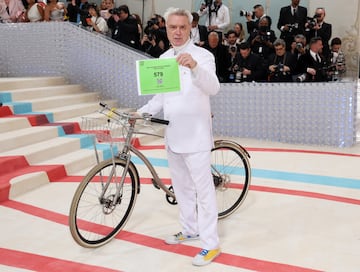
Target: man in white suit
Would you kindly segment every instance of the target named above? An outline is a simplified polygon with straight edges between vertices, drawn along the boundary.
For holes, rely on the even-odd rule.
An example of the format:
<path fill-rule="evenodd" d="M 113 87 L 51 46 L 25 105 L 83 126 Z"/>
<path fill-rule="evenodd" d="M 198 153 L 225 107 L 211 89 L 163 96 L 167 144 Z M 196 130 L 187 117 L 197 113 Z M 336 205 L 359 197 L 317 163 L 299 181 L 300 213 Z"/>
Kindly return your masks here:
<path fill-rule="evenodd" d="M 181 88 L 180 92 L 161 94 L 155 95 L 148 103 L 138 110 L 139 113 L 149 113 L 154 115 L 162 110 L 164 111 L 164 118 L 170 121 L 166 131 L 165 138 L 167 149 L 170 172 L 173 186 L 180 212 L 180 222 L 182 231 L 166 239 L 165 244 L 177 244 L 191 240 L 200 239 L 203 248 L 192 260 L 193 265 L 200 266 L 208 264 L 220 254 L 217 226 L 217 220 L 218 214 L 215 189 L 210 167 L 211 149 L 213 145 L 211 112 L 210 105 L 210 96 L 215 94 L 219 91 L 220 87 L 215 71 L 215 61 L 213 56 L 209 51 L 193 44 L 190 38 L 192 16 L 189 11 L 176 8 L 169 8 L 164 15 L 166 22 L 167 35 L 172 47 L 159 57 L 162 58 L 176 57 L 180 70 Z"/>

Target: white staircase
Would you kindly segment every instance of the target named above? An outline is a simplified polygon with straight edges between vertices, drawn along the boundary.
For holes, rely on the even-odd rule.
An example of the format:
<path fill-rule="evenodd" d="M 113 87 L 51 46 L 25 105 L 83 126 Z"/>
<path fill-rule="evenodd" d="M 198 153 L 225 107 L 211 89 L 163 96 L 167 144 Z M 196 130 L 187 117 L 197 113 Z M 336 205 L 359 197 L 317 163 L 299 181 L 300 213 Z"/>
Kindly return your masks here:
<path fill-rule="evenodd" d="M 79 134 L 80 121 L 82 116 L 101 116 L 96 112 L 99 108 L 98 104 L 100 100 L 98 93 L 86 92 L 82 86 L 69 84 L 61 77 L 33 77 L 31 78 L 0 78 L 0 100 L 3 104 L 0 110 L 0 201 L 13 197 L 54 180 L 63 178 L 70 175 L 78 175 L 87 171 L 96 162 L 92 145 L 92 136 Z M 104 101 L 112 106 L 117 106 L 115 101 Z"/>

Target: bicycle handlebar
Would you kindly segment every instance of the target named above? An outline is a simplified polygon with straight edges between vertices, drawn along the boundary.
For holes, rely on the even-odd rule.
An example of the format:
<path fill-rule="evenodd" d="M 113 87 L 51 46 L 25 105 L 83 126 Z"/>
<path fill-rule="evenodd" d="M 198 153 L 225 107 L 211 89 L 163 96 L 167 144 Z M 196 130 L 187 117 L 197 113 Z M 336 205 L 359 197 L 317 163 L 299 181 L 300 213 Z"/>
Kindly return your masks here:
<path fill-rule="evenodd" d="M 119 112 L 115 109 L 109 107 L 106 103 L 100 102 L 99 105 L 105 109 L 111 112 L 116 114 L 117 116 L 121 117 L 137 119 L 141 119 L 148 120 L 154 123 L 157 123 L 167 125 L 169 124 L 169 121 L 167 120 L 151 117 L 153 115 L 147 114 L 143 114 L 143 116 L 139 118 L 132 116 L 129 113 Z"/>

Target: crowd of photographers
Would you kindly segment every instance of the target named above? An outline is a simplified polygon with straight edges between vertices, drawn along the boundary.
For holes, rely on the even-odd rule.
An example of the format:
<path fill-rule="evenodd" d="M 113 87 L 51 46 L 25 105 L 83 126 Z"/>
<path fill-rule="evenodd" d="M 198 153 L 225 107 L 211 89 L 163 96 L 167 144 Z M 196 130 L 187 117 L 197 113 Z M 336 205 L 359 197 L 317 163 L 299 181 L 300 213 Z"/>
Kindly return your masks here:
<path fill-rule="evenodd" d="M 230 30 L 230 17 L 229 8 L 219 0 L 206 0 L 197 11 L 192 12 L 193 20 L 191 35 L 192 42 L 207 49 L 215 55 L 217 74 L 220 82 L 267 82 L 309 82 L 332 81 L 340 80 L 346 71 L 344 54 L 341 50 L 341 40 L 336 37 L 331 40 L 332 30 L 332 25 L 325 21 L 325 8 L 317 8 L 310 18 L 307 9 L 300 5 L 300 0 L 291 0 L 290 4 L 281 8 L 278 21 L 276 26 L 280 33 L 280 37 L 276 36 L 274 29 L 275 25 L 269 16 L 265 14 L 264 7 L 259 4 L 255 5 L 252 11 L 241 10 L 239 14 L 247 19 L 245 30 L 241 23 L 237 23 Z M 126 5 L 108 10 L 110 15 L 107 19 L 107 24 L 112 38 L 137 49 L 141 50 L 154 57 L 158 57 L 170 47 L 166 32 L 165 19 L 160 15 L 155 15 L 147 21 L 143 30 L 139 28 L 141 22 L 131 15 Z M 200 17 L 205 17 L 205 25 L 199 25 Z"/>
<path fill-rule="evenodd" d="M 263 6 L 259 4 L 255 5 L 252 11 L 240 10 L 240 16 L 246 18 L 246 30 L 241 23 L 235 23 L 231 29 L 229 8 L 219 0 L 205 0 L 197 11 L 192 12 L 193 20 L 191 34 L 192 42 L 207 49 L 213 53 L 215 57 L 218 79 L 222 82 L 268 81 L 283 82 L 335 81 L 341 79 L 346 71 L 345 58 L 341 48 L 341 39 L 336 37 L 332 39 L 332 25 L 325 21 L 325 8 L 316 8 L 313 16 L 309 17 L 307 8 L 300 5 L 300 0 L 291 0 L 290 4 L 281 8 L 276 26 L 280 33 L 278 38 L 274 30 L 275 24 L 265 12 Z M 85 0 L 71 0 L 67 2 L 67 7 L 57 0 L 48 0 L 46 5 L 35 0 L 0 0 L 0 19 L 5 22 L 32 22 L 36 17 L 36 21 L 66 20 L 79 25 L 89 30 L 103 34 L 134 49 L 141 50 L 154 57 L 158 57 L 170 47 L 167 37 L 165 20 L 161 15 L 155 14 L 144 25 L 138 15 L 130 13 L 127 5 L 114 6 L 114 0 L 103 0 L 99 7 L 94 3 L 90 3 Z M 199 21 L 202 16 L 205 20 L 204 25 L 200 25 Z"/>
<path fill-rule="evenodd" d="M 259 4 L 255 5 L 252 11 L 240 10 L 240 16 L 245 17 L 246 21 L 247 38 L 245 40 L 233 29 L 225 32 L 220 29 L 213 30 L 208 27 L 209 35 L 203 46 L 208 49 L 214 54 L 217 65 L 217 74 L 221 82 L 264 82 L 268 81 L 275 82 L 319 82 L 340 80 L 345 74 L 346 70 L 344 54 L 341 50 L 341 39 L 337 37 L 332 38 L 332 25 L 325 21 L 325 8 L 316 8 L 314 15 L 309 18 L 307 8 L 300 6 L 300 0 L 291 0 L 290 5 L 281 8 L 278 21 L 276 25 L 272 22 L 271 17 L 265 14 L 264 7 Z M 211 11 L 224 6 L 221 0 L 205 1 L 202 7 Z M 275 35 L 274 26 L 280 31 L 280 38 Z M 212 30 L 219 35 L 220 39 L 216 39 L 216 35 L 212 34 Z M 210 16 L 217 17 L 218 13 L 214 13 Z"/>

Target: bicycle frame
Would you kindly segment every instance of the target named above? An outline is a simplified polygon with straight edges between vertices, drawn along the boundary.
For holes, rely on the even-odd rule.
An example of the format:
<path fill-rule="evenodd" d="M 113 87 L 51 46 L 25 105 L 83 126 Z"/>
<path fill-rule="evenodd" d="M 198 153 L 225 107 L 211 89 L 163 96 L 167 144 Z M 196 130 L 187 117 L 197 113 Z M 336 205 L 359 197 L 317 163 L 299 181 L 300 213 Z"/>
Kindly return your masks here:
<path fill-rule="evenodd" d="M 130 126 L 126 137 L 123 149 L 119 152 L 118 157 L 126 161 L 126 166 L 124 169 L 124 173 L 126 173 L 129 165 L 131 161 L 131 156 L 130 152 L 136 155 L 145 165 L 150 172 L 157 186 L 163 190 L 167 195 L 175 200 L 175 194 L 169 190 L 167 186 L 163 183 L 161 179 L 157 173 L 154 167 L 144 154 L 132 145 L 131 141 L 133 138 L 133 134 L 141 134 L 141 132 L 135 132 L 135 127 L 136 119 L 129 119 Z M 120 181 L 122 184 L 125 175 L 122 175 L 122 180 Z M 155 134 L 151 134 L 155 136 L 162 137 Z M 121 192 L 116 192 L 119 193 Z"/>

